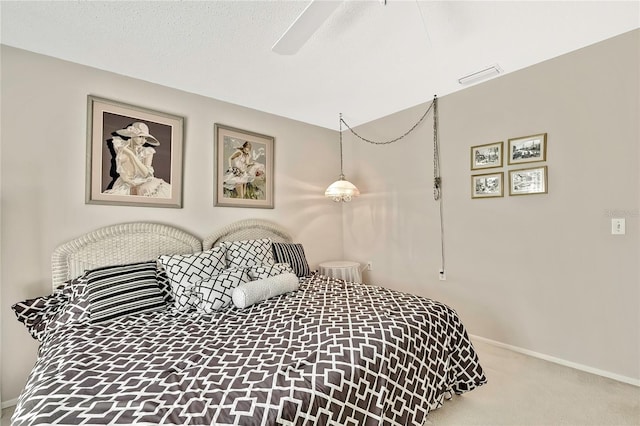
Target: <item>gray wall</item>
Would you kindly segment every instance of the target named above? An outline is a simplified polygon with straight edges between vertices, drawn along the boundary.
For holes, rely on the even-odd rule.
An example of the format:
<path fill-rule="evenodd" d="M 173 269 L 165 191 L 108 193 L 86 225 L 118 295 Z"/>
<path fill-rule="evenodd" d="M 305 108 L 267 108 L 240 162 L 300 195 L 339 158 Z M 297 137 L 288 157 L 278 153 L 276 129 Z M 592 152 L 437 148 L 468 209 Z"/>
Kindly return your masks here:
<path fill-rule="evenodd" d="M 344 255 L 360 261 L 373 260 L 373 270 L 364 276 L 367 281 L 441 300 L 458 310 L 470 333 L 633 382 L 640 379 L 639 207 L 640 31 L 635 31 L 464 90 L 438 100 L 444 198 L 444 238 L 447 281 L 439 281 L 440 237 L 438 204 L 432 199 L 433 143 L 431 118 L 408 137 L 389 146 L 372 146 L 345 134 L 345 143 L 349 151 L 344 173 L 366 194 L 344 209 Z M 547 132 L 548 194 L 471 200 L 470 147 L 513 138 Z M 387 140 L 399 135 L 419 118 L 428 105 L 420 105 L 357 128 L 358 133 L 370 139 Z M 612 217 L 626 217 L 626 236 L 610 235 Z M 518 168 L 506 165 L 502 168 L 477 172 L 503 171 L 508 189 L 508 170 Z"/>
<path fill-rule="evenodd" d="M 202 238 L 228 223 L 245 218 L 264 218 L 285 226 L 297 241 L 303 243 L 312 267 L 325 260 L 342 257 L 341 206 L 325 200 L 323 192 L 339 173 L 339 149 L 336 132 L 222 102 L 8 47 L 2 45 L 2 150 L 1 177 L 2 189 L 1 239 L 2 395 L 5 402 L 17 397 L 35 360 L 37 346 L 9 309 L 13 302 L 50 293 L 50 256 L 54 247 L 83 233 L 102 226 L 129 221 L 154 221 L 178 226 Z M 90 205 L 85 205 L 86 106 L 88 93 L 185 117 L 184 172 L 184 209 Z M 275 210 L 213 207 L 214 158 L 213 127 L 216 122 L 275 137 Z"/>

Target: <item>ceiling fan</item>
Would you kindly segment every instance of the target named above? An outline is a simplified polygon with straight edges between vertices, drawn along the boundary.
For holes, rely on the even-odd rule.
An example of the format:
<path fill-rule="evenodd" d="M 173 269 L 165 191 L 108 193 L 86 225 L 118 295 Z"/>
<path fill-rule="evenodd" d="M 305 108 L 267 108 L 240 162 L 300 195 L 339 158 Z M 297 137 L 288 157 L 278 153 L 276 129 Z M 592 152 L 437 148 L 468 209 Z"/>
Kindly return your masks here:
<path fill-rule="evenodd" d="M 303 11 L 276 42 L 272 47 L 273 52 L 284 55 L 293 55 L 297 52 L 343 2 L 334 0 L 312 0 Z M 378 0 L 381 4 L 386 5 L 386 0 Z"/>

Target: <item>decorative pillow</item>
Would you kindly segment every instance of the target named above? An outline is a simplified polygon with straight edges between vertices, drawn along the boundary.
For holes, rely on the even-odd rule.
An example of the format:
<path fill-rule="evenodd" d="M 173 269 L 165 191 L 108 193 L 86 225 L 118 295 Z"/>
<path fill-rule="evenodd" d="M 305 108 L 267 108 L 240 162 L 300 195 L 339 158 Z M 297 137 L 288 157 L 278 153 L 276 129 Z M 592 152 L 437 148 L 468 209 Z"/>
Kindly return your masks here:
<path fill-rule="evenodd" d="M 197 310 L 206 313 L 211 313 L 221 309 L 230 305 L 232 300 L 232 292 L 235 287 L 250 280 L 245 270 L 241 269 L 228 269 L 206 280 L 203 280 L 194 286 L 193 292 L 197 299 Z"/>
<path fill-rule="evenodd" d="M 168 305 L 174 305 L 174 300 L 172 296 L 172 292 L 171 281 L 167 275 L 165 270 L 163 266 L 157 264 L 156 276 L 156 280 L 160 289 L 163 298 Z"/>
<path fill-rule="evenodd" d="M 244 308 L 252 305 L 258 302 L 289 292 L 298 290 L 299 286 L 299 281 L 297 276 L 292 273 L 286 273 L 274 276 L 265 279 L 252 281 L 239 285 L 233 290 L 232 299 L 235 306 L 239 308 Z"/>
<path fill-rule="evenodd" d="M 243 268 L 261 265 L 262 264 L 271 264 L 275 263 L 271 247 L 271 240 L 267 238 L 263 239 L 238 241 L 230 241 L 224 242 L 220 245 L 226 248 L 226 260 L 228 268 Z"/>
<path fill-rule="evenodd" d="M 192 294 L 194 284 L 205 279 L 207 279 L 225 269 L 225 247 L 217 247 L 213 249 L 193 254 L 185 255 L 163 255 L 158 258 L 159 263 L 163 266 L 167 276 L 171 279 L 172 294 L 175 306 L 178 310 L 185 311 L 189 310 L 195 307 L 196 300 Z"/>
<path fill-rule="evenodd" d="M 70 280 L 64 289 L 70 294 L 70 300 L 67 306 L 56 321 L 62 324 L 74 322 L 75 323 L 87 323 L 90 321 L 89 308 L 89 304 L 87 298 L 87 286 L 86 273 L 89 271 L 85 271 L 83 275 L 77 278 Z"/>
<path fill-rule="evenodd" d="M 103 267 L 86 272 L 87 286 L 87 298 L 89 302 L 90 317 L 91 323 L 99 323 L 135 313 L 151 312 L 164 309 L 166 305 L 156 280 L 156 262 L 144 262 L 133 264 Z"/>
<path fill-rule="evenodd" d="M 50 295 L 31 299 L 16 303 L 11 307 L 19 321 L 24 324 L 33 338 L 42 341 L 45 337 L 48 326 L 59 312 L 64 308 L 70 299 L 70 295 L 65 291 L 65 287 L 61 286 Z"/>
<path fill-rule="evenodd" d="M 295 274 L 299 277 L 309 276 L 311 273 L 304 251 L 302 244 L 286 243 L 273 243 L 272 246 L 275 262 L 282 263 L 289 263 L 291 266 Z"/>
<path fill-rule="evenodd" d="M 248 273 L 249 277 L 253 280 L 264 279 L 273 276 L 285 273 L 293 273 L 291 266 L 287 263 L 276 263 L 271 265 L 270 264 L 266 264 L 249 268 Z"/>

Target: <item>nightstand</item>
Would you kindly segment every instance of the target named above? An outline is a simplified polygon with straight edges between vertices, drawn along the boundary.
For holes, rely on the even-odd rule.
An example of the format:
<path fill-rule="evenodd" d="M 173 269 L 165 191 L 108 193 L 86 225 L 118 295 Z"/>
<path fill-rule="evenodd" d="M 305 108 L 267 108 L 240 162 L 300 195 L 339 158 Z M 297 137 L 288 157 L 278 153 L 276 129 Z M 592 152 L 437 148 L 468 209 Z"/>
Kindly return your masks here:
<path fill-rule="evenodd" d="M 345 281 L 361 283 L 362 279 L 360 269 L 360 263 L 352 261 L 328 261 L 319 264 L 319 274 L 328 276 L 345 280 Z"/>

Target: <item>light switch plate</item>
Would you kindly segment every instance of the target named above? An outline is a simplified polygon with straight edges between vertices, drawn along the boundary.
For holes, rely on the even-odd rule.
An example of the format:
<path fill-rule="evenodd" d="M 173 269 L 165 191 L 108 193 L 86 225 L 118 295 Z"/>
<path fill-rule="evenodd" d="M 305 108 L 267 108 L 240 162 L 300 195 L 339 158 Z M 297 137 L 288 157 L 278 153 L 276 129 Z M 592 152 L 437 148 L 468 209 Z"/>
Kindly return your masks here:
<path fill-rule="evenodd" d="M 611 223 L 611 234 L 616 235 L 624 235 L 625 233 L 625 219 L 623 218 L 612 218 Z"/>

